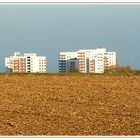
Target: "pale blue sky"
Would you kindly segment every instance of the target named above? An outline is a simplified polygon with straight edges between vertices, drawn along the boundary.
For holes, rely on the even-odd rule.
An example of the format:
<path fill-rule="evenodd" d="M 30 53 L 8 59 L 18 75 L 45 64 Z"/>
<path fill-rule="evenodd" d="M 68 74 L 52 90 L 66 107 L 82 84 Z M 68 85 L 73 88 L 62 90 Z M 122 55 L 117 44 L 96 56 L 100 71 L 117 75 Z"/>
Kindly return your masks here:
<path fill-rule="evenodd" d="M 105 47 L 109 51 L 116 51 L 118 55 L 118 63 L 121 65 L 129 65 L 135 68 L 140 68 L 140 9 L 140 5 L 79 5 L 0 5 L 0 71 L 4 71 L 4 58 L 8 55 L 12 55 L 16 51 L 26 52 L 30 51 L 38 53 L 40 55 L 46 55 L 48 62 L 47 70 L 53 72 L 58 71 L 58 56 L 60 51 L 74 51 L 78 49 L 83 49 L 85 48 L 90 49 L 100 47 Z"/>

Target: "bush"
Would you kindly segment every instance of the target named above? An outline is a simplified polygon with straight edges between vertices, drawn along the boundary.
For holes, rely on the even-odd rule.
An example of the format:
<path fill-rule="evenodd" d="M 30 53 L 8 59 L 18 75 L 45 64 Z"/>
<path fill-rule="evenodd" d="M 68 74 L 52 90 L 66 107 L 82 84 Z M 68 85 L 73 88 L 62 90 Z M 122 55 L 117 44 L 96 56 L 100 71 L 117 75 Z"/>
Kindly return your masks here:
<path fill-rule="evenodd" d="M 109 68 L 104 71 L 107 73 L 132 73 L 135 71 L 129 66 L 109 66 L 111 67 L 107 67 Z"/>
<path fill-rule="evenodd" d="M 78 69 L 70 68 L 69 67 L 68 73 L 79 73 Z"/>

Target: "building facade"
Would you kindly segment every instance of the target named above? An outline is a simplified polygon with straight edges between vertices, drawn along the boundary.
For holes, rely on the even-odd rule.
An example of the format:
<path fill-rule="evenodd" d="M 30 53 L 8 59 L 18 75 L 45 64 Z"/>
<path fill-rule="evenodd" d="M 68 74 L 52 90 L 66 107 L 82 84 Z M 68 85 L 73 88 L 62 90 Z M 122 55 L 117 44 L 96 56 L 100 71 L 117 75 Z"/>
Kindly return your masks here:
<path fill-rule="evenodd" d="M 77 53 L 75 52 L 60 52 L 59 59 L 59 72 L 67 72 L 72 69 L 77 69 L 78 67 Z"/>
<path fill-rule="evenodd" d="M 104 73 L 104 71 L 108 69 L 111 65 L 112 66 L 116 65 L 116 52 L 107 52 L 105 48 L 98 48 L 96 49 L 85 49 L 79 50 L 76 52 L 60 52 L 59 63 L 59 72 L 68 72 L 70 66 L 67 64 L 69 64 L 68 62 L 72 60 L 70 59 L 75 59 L 75 60 L 77 64 L 75 67 L 76 70 L 77 68 L 79 72 L 84 73 Z M 63 65 L 61 62 L 63 57 Z M 70 55 L 71 57 L 68 56 Z M 65 68 L 62 67 L 64 66 Z"/>
<path fill-rule="evenodd" d="M 24 55 L 20 55 L 22 54 L 19 52 L 15 52 L 14 55 L 9 57 L 5 58 L 5 66 L 7 70 L 5 71 L 16 72 L 46 72 L 46 57 L 44 56 L 37 56 L 37 54 L 35 53 L 24 53 Z"/>

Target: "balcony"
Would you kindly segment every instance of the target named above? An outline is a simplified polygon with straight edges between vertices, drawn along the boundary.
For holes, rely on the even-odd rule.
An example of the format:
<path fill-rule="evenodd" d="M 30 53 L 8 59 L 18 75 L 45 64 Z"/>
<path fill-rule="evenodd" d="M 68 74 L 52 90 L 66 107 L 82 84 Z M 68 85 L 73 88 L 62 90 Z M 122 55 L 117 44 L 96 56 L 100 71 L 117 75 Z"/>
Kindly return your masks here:
<path fill-rule="evenodd" d="M 78 54 L 85 54 L 85 52 L 78 52 Z"/>

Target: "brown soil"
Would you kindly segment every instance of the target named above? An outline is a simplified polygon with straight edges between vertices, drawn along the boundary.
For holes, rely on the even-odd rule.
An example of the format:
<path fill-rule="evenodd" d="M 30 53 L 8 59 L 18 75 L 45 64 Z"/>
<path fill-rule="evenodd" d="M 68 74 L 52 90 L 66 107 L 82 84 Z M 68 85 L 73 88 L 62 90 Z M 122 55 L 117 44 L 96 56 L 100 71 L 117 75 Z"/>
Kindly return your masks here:
<path fill-rule="evenodd" d="M 108 135 L 140 135 L 140 76 L 126 75 L 115 76 L 111 75 L 52 75 L 32 75 L 0 75 L 0 135 L 22 135 L 31 136 L 35 135 L 54 136 L 66 135 L 73 136 L 90 136 L 101 135 L 99 136 Z"/>

